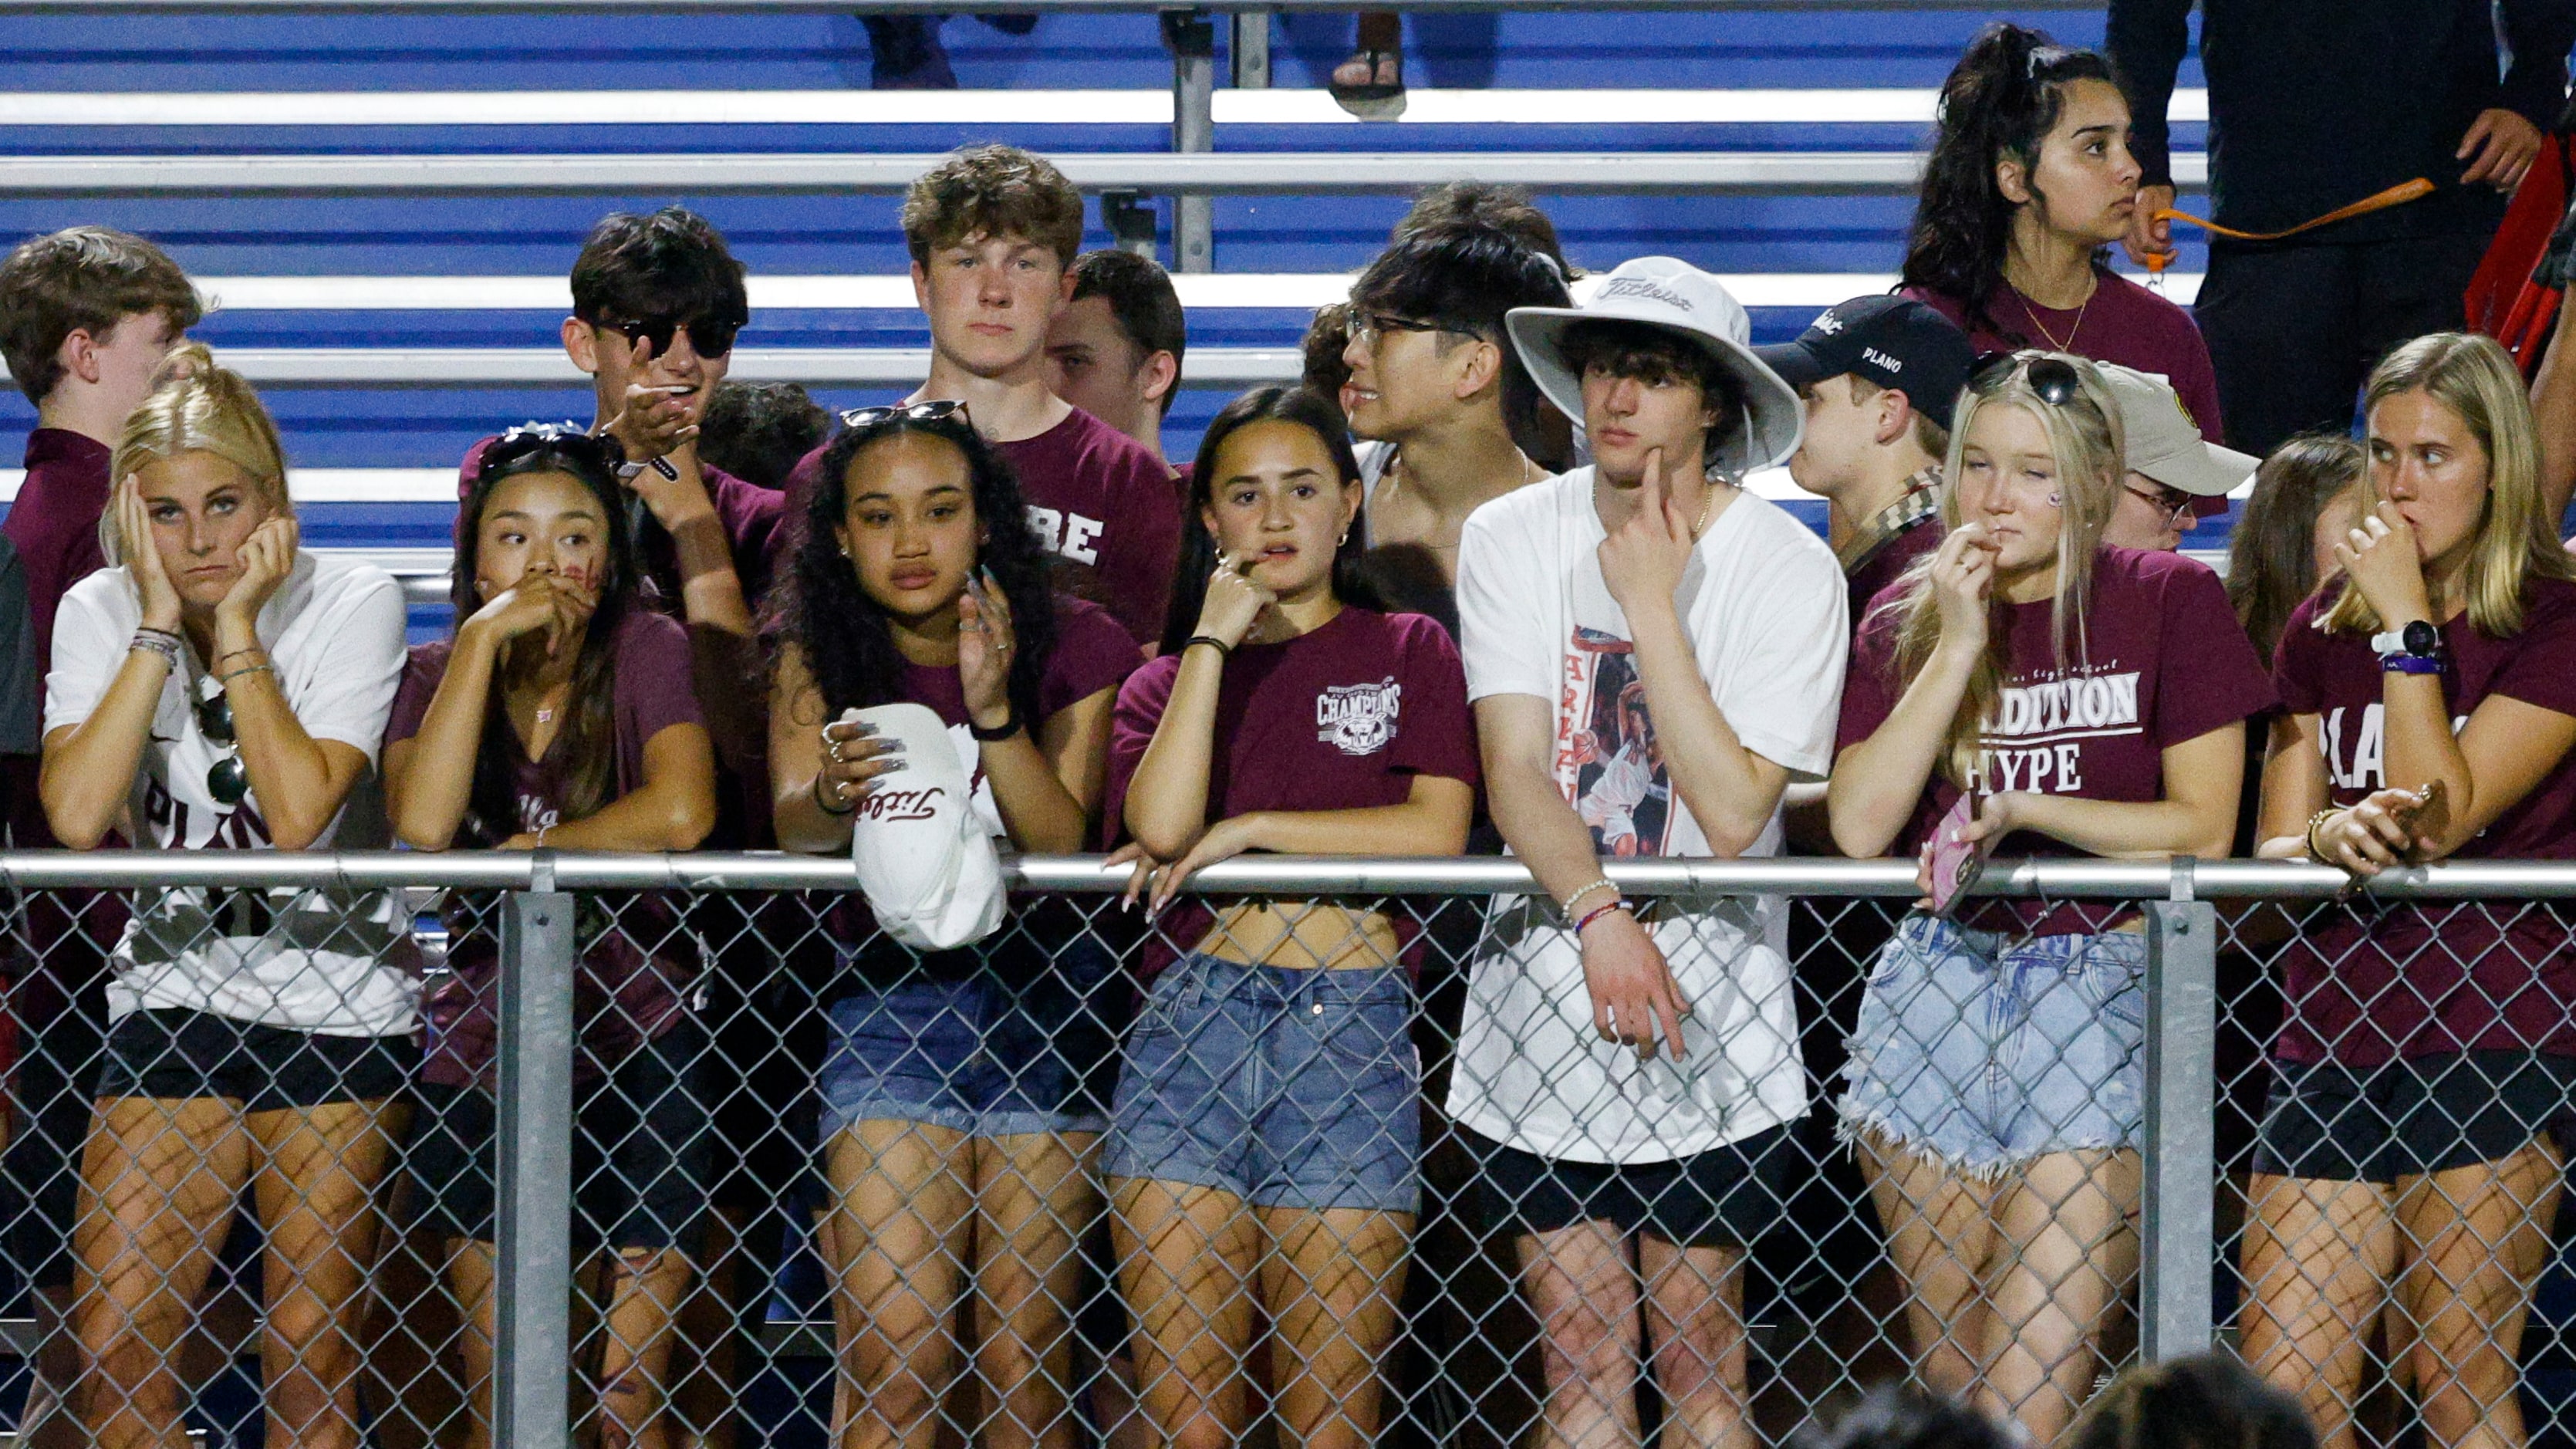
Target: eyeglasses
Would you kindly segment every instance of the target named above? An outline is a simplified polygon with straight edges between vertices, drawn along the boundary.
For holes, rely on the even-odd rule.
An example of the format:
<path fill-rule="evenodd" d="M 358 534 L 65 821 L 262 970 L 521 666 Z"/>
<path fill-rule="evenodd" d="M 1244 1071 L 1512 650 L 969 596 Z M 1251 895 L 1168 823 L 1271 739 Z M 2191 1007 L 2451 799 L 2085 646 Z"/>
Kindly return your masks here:
<path fill-rule="evenodd" d="M 839 416 L 844 427 L 851 429 L 873 428 L 897 421 L 957 427 L 972 427 L 966 402 L 952 399 L 939 399 L 899 405 L 863 407 L 842 412 Z"/>
<path fill-rule="evenodd" d="M 705 318 L 687 319 L 664 317 L 640 320 L 600 319 L 592 325 L 622 334 L 631 345 L 649 342 L 654 356 L 667 356 L 675 334 L 685 331 L 697 356 L 710 360 L 723 358 L 731 351 L 743 322 Z"/>
<path fill-rule="evenodd" d="M 2158 484 L 2152 492 L 2123 481 L 2121 486 L 2124 491 L 2154 505 L 2158 509 L 2165 527 L 2178 527 L 2186 514 L 2190 512 L 2195 501 L 2193 496 L 2171 486 Z"/>
<path fill-rule="evenodd" d="M 2051 407 L 2064 406 L 2082 393 L 2082 377 L 2074 364 L 2062 358 L 2033 352 L 1991 352 L 1978 357 L 1970 375 L 1970 386 L 1988 394 L 2003 385 L 2019 370 L 2034 394 Z"/>
<path fill-rule="evenodd" d="M 227 694 L 219 692 L 210 697 L 201 696 L 193 703 L 194 715 L 200 732 L 211 743 L 232 750 L 238 741 L 233 713 Z M 245 765 L 237 753 L 229 753 L 209 768 L 205 783 L 209 795 L 220 805 L 229 807 L 239 804 L 248 792 L 249 782 Z"/>
<path fill-rule="evenodd" d="M 1420 321 L 1385 313 L 1354 312 L 1350 320 L 1351 336 L 1364 347 L 1374 348 L 1387 332 L 1437 333 L 1450 330 L 1436 323 Z"/>
<path fill-rule="evenodd" d="M 570 422 L 555 424 L 533 422 L 513 427 L 485 448 L 479 468 L 495 468 L 541 452 L 559 453 L 602 470 L 613 472 L 625 459 L 622 447 L 606 437 L 596 436 Z"/>

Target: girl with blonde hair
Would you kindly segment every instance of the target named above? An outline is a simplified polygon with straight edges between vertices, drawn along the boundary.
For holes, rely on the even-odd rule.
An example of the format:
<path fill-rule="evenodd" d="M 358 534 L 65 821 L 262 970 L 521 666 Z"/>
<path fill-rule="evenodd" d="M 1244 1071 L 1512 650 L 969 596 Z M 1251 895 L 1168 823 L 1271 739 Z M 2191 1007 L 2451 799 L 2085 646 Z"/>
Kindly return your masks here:
<path fill-rule="evenodd" d="M 1862 626 L 1846 687 L 1828 807 L 1837 845 L 1853 856 L 1932 850 L 1939 835 L 1972 852 L 2149 859 L 2226 855 L 2238 804 L 2243 721 L 2271 703 L 2271 691 L 2212 571 L 2177 555 L 2101 544 L 2123 468 L 2117 409 L 2093 365 L 2063 354 L 2024 352 L 1997 359 L 1975 377 L 1959 405 L 1945 474 L 1947 539 Z M 1883 950 L 1865 990 L 1841 1108 L 1904 1277 L 1919 1369 L 1928 1386 L 2016 1419 L 2042 1444 L 2063 1433 L 2096 1374 L 2096 1339 L 2138 1263 L 2128 1218 L 2139 1206 L 2144 942 L 2137 912 L 2118 903 L 1962 902 L 1955 913 L 1917 909 Z"/>
<path fill-rule="evenodd" d="M 2244 1252 L 2244 1355 L 2270 1382 L 2301 1395 L 2331 1444 L 2349 1445 L 2372 1328 L 2383 1320 L 2406 1354 L 2428 1440 L 2441 1445 L 2522 1443 L 2516 1360 L 2535 1278 L 2549 1257 L 2562 1161 L 2548 1128 L 2576 1083 L 2576 971 L 2563 912 L 2537 903 L 2503 911 L 2478 903 L 2354 907 L 2335 901 L 2312 911 L 2283 957 L 2284 1020 L 2271 1048 L 2273 1084 L 2258 1139 Z M 2275 673 L 2286 715 L 2274 726 L 2262 793 L 2260 855 L 2333 863 L 2361 879 L 2388 867 L 2454 858 L 2576 859 L 2576 564 L 2558 545 L 2542 502 L 2535 426 L 2513 363 L 2490 338 L 2438 333 L 2403 345 L 2378 366 L 2365 393 L 2368 510 L 2334 550 L 2343 575 L 2293 612 L 2283 629 Z"/>
<path fill-rule="evenodd" d="M 82 1167 L 73 1320 L 87 1367 L 79 1412 L 94 1443 L 113 1446 L 176 1443 L 188 1394 L 176 1371 L 177 1351 L 239 1198 L 250 1194 L 266 1234 L 264 1373 L 272 1431 L 302 1445 L 357 1446 L 356 1335 L 375 1230 L 372 1201 L 402 1121 L 395 1099 L 413 1067 L 416 983 L 395 961 L 401 922 L 390 895 L 333 890 L 175 888 L 138 890 L 107 988 L 109 1030 Z M 246 381 L 191 344 L 178 349 L 119 437 L 104 541 L 114 565 L 73 586 L 61 604 L 49 681 L 40 793 L 54 832 L 73 849 L 97 849 L 114 831 L 146 850 L 378 849 L 389 843 L 373 766 L 404 661 L 404 609 L 397 584 L 374 566 L 301 552 L 276 429 Z"/>

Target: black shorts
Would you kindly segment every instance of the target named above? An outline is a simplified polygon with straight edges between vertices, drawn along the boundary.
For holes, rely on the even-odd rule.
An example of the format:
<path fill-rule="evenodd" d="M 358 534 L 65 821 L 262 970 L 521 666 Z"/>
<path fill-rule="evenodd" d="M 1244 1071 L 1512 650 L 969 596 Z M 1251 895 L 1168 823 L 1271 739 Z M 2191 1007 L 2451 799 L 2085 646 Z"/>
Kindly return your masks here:
<path fill-rule="evenodd" d="M 2528 1145 L 2568 1111 L 2571 1086 L 2576 1086 L 2576 1059 L 2509 1050 L 2486 1050 L 2402 1060 L 2375 1067 L 2273 1061 L 2274 1078 L 2259 1131 L 2254 1165 L 2256 1172 L 2307 1179 L 2377 1183 L 2503 1159 Z"/>
<path fill-rule="evenodd" d="M 584 1247 L 697 1253 L 705 1232 L 713 1142 L 708 1113 L 697 1085 L 705 1033 L 685 1022 L 639 1048 L 603 1076 L 576 1086 L 572 1165 L 577 1243 Z M 497 1107 L 488 1089 L 425 1083 L 416 1089 L 421 1105 L 405 1153 L 405 1179 L 396 1216 L 407 1229 L 490 1244 L 497 1235 Z"/>
<path fill-rule="evenodd" d="M 1782 1220 L 1787 1210 L 1787 1182 L 1796 1150 L 1790 1126 L 1782 1125 L 1683 1159 L 1617 1166 L 1546 1158 L 1460 1130 L 1480 1159 L 1479 1199 L 1490 1231 L 1539 1235 L 1595 1221 L 1611 1222 L 1625 1237 L 1642 1234 L 1680 1247 L 1745 1248 Z"/>
<path fill-rule="evenodd" d="M 410 1036 L 381 1037 L 336 1036 L 241 1021 L 187 1009 L 163 1008 L 132 1011 L 110 1027 L 95 1089 L 99 1099 L 142 1098 L 171 1100 L 222 1099 L 239 1103 L 244 1112 L 288 1110 L 394 1098 L 409 1085 L 420 1051 Z"/>

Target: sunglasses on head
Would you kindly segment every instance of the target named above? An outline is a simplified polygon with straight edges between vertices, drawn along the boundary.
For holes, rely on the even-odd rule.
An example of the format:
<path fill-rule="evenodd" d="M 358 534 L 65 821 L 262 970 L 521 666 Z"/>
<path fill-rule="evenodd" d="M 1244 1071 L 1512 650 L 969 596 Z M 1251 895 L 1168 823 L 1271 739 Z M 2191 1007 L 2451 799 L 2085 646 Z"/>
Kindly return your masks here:
<path fill-rule="evenodd" d="M 611 439 L 594 435 L 569 422 L 561 424 L 529 423 L 512 427 L 487 447 L 482 457 L 482 468 L 498 467 L 541 452 L 558 453 L 611 472 L 625 461 L 622 447 Z"/>
<path fill-rule="evenodd" d="M 2050 407 L 2065 406 L 2082 392 L 2082 378 L 2075 365 L 2062 358 L 2043 354 L 2005 351 L 1981 354 L 1970 374 L 1970 385 L 1982 392 L 1992 392 L 2011 378 L 2018 363 L 2031 391 Z"/>
<path fill-rule="evenodd" d="M 233 712 L 227 695 L 219 692 L 212 696 L 200 696 L 193 705 L 195 719 L 201 733 L 210 743 L 230 749 L 238 742 Z M 210 767 L 206 779 L 206 787 L 211 798 L 224 807 L 236 806 L 246 796 L 249 786 L 246 768 L 239 754 L 229 754 Z"/>
<path fill-rule="evenodd" d="M 685 319 L 665 317 L 641 320 L 600 319 L 593 326 L 620 334 L 632 345 L 650 344 L 653 357 L 668 355 L 674 336 L 685 331 L 696 355 L 703 359 L 721 359 L 731 352 L 742 323 L 705 318 Z"/>
<path fill-rule="evenodd" d="M 838 417 L 845 428 L 856 429 L 871 428 L 897 421 L 962 428 L 972 427 L 966 402 L 952 399 L 940 399 L 900 405 L 862 407 L 842 412 Z"/>

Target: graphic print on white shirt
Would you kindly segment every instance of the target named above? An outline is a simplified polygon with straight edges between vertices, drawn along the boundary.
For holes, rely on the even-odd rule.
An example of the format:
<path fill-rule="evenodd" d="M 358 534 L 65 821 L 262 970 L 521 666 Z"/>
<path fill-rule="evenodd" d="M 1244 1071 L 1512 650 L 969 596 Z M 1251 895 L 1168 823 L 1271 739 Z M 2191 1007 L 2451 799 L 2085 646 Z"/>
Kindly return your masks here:
<path fill-rule="evenodd" d="M 1645 691 L 1635 667 L 1631 642 L 1600 629 L 1577 624 L 1562 658 L 1564 677 L 1554 761 L 1557 783 L 1590 831 L 1597 851 L 1620 858 L 1663 855 L 1672 818 L 1672 791 Z"/>
<path fill-rule="evenodd" d="M 1385 749 L 1396 738 L 1403 686 L 1391 675 L 1375 683 L 1330 686 L 1316 697 L 1317 738 L 1352 756 L 1366 756 Z"/>

